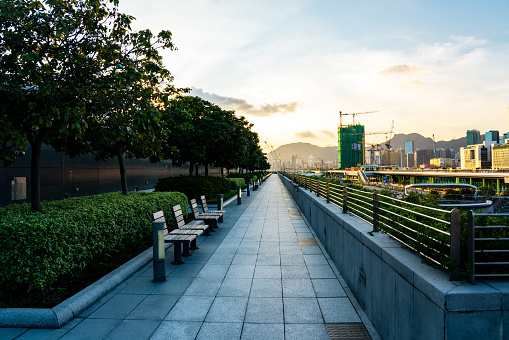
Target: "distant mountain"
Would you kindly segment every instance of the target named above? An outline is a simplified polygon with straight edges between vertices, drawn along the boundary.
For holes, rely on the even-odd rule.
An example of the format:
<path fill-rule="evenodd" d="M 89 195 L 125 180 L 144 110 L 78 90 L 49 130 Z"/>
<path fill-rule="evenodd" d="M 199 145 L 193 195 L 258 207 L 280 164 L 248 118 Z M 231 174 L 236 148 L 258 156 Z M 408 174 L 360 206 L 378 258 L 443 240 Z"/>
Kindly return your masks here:
<path fill-rule="evenodd" d="M 315 159 L 320 158 L 326 161 L 337 159 L 337 146 L 326 147 L 322 147 L 308 143 L 299 143 L 294 143 L 283 145 L 275 149 L 276 157 L 280 155 L 282 160 L 291 160 L 292 156 L 296 155 L 306 161 L 311 154 Z M 414 149 L 433 149 L 433 139 L 429 137 L 425 137 L 417 133 L 411 133 L 409 134 L 395 134 L 391 140 L 392 149 L 395 151 L 399 148 L 404 148 L 405 141 L 414 140 Z M 446 141 L 436 141 L 436 147 L 446 149 L 453 148 L 457 152 L 459 152 L 460 148 L 466 146 L 466 137 Z M 484 141 L 484 135 L 481 135 L 481 140 Z"/>
<path fill-rule="evenodd" d="M 327 147 L 322 147 L 318 146 L 308 143 L 294 143 L 283 145 L 274 150 L 277 158 L 280 154 L 282 160 L 291 160 L 293 155 L 297 155 L 305 161 L 307 162 L 309 156 L 312 155 L 315 159 L 320 158 L 324 160 L 324 161 L 335 160 L 337 159 L 337 146 Z"/>

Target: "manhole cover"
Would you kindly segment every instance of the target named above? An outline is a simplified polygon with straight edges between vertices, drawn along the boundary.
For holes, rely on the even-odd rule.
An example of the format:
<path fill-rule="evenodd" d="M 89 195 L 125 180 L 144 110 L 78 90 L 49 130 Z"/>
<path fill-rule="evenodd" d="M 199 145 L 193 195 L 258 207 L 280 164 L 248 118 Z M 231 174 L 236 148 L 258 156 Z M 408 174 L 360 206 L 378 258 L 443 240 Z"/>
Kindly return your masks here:
<path fill-rule="evenodd" d="M 301 217 L 301 214 L 290 214 L 291 217 Z"/>
<path fill-rule="evenodd" d="M 365 327 L 363 323 L 344 323 L 340 324 L 326 324 L 326 328 L 330 339 L 333 340 L 347 339 L 352 340 L 368 340 L 372 339 L 369 333 Z"/>
<path fill-rule="evenodd" d="M 298 238 L 299 246 L 318 246 L 318 245 L 317 241 L 313 238 Z"/>

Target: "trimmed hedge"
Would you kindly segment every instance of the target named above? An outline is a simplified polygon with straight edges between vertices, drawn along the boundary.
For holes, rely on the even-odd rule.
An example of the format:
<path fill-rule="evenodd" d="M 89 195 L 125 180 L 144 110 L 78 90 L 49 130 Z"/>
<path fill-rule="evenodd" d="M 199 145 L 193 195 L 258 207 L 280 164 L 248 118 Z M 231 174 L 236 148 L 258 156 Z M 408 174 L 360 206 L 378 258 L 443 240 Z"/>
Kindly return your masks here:
<path fill-rule="evenodd" d="M 42 212 L 31 212 L 29 204 L 12 205 L 0 209 L 0 285 L 7 288 L 24 287 L 28 290 L 35 289 L 43 291 L 62 275 L 77 273 L 95 259 L 106 260 L 114 254 L 120 252 L 127 247 L 144 243 L 148 249 L 152 242 L 152 231 L 150 214 L 162 210 L 166 216 L 171 216 L 171 207 L 177 204 L 187 207 L 187 198 L 184 194 L 176 192 L 162 193 L 132 192 L 126 196 L 119 193 L 110 193 L 58 201 L 42 202 Z M 188 214 L 185 208 L 183 214 Z"/>
<path fill-rule="evenodd" d="M 244 178 L 231 178 L 229 179 L 230 183 L 230 189 L 235 190 L 236 190 L 238 185 L 239 186 L 242 188 L 246 185 L 246 182 Z"/>
<path fill-rule="evenodd" d="M 215 198 L 218 194 L 225 193 L 230 191 L 230 180 L 219 177 L 201 176 L 180 176 L 178 177 L 168 177 L 159 179 L 155 186 L 155 190 L 159 192 L 170 191 L 176 191 L 184 193 L 189 199 L 194 198 L 198 200 L 201 195 L 205 195 L 207 199 Z"/>

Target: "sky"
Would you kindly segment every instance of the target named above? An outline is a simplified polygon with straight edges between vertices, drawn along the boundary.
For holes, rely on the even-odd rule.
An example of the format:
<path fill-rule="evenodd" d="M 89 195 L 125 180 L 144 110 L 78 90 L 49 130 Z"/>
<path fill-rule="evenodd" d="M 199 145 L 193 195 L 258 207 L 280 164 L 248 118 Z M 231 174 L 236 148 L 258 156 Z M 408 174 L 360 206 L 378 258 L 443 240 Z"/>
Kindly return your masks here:
<path fill-rule="evenodd" d="M 467 130 L 477 129 L 484 133 L 490 130 L 509 131 L 509 0 L 387 0 L 331 1 L 319 0 L 120 0 L 119 10 L 136 18 L 132 25 L 133 30 L 149 29 L 155 34 L 162 30 L 170 30 L 177 50 L 161 50 L 164 64 L 174 77 L 174 86 L 193 88 L 191 93 L 245 117 L 252 123 L 263 144 L 267 143 L 274 147 L 295 142 L 306 142 L 321 146 L 337 145 L 337 130 L 340 119 L 339 113 L 377 112 L 343 116 L 343 124 L 362 123 L 368 133 L 388 132 L 394 120 L 394 133 L 419 133 L 428 138 L 434 134 L 437 141 L 465 137 Z M 378 143 L 385 140 L 386 133 L 366 135 L 366 142 Z"/>

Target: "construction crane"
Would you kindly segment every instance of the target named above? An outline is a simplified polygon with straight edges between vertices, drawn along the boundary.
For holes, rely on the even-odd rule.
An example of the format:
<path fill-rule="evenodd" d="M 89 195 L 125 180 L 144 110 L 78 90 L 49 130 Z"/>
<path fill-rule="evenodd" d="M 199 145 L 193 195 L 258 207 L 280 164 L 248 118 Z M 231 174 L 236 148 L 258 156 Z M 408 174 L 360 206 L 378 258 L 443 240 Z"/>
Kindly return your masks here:
<path fill-rule="evenodd" d="M 275 151 L 271 145 L 266 141 L 264 141 L 275 162 L 278 169 L 278 171 L 282 171 L 281 169 L 280 162 L 280 158 L 278 162 L 278 160 L 275 154 Z"/>
<path fill-rule="evenodd" d="M 353 117 L 353 125 L 355 125 L 355 116 L 359 114 L 375 113 L 379 111 L 357 112 L 359 113 L 342 113 L 342 111 L 339 111 L 340 117 L 340 127 L 342 127 L 342 116 L 348 115 L 352 115 Z"/>

